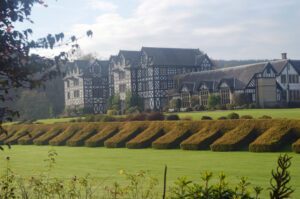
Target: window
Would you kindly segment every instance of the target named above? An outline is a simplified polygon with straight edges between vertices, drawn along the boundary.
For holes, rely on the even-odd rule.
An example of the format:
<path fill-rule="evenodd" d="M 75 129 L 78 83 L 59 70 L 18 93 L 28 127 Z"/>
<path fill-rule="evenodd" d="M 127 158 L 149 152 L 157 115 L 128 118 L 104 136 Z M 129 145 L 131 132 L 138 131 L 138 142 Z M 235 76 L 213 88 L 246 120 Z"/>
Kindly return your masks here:
<path fill-rule="evenodd" d="M 200 104 L 204 106 L 208 105 L 207 104 L 207 101 L 209 93 L 208 90 L 201 90 L 199 94 L 200 96 Z"/>
<path fill-rule="evenodd" d="M 119 80 L 125 79 L 125 73 L 126 72 L 123 71 L 119 72 Z"/>
<path fill-rule="evenodd" d="M 142 91 L 148 91 L 149 90 L 149 86 L 148 82 L 142 82 Z"/>
<path fill-rule="evenodd" d="M 80 93 L 79 90 L 75 90 L 74 93 L 74 98 L 76 98 L 80 97 Z"/>
<path fill-rule="evenodd" d="M 290 90 L 289 92 L 290 96 L 288 97 L 290 97 L 290 101 L 300 101 L 300 90 Z"/>
<path fill-rule="evenodd" d="M 67 99 L 70 99 L 70 92 L 68 92 L 67 95 Z"/>
<path fill-rule="evenodd" d="M 285 84 L 286 82 L 286 75 L 281 75 L 281 83 Z"/>
<path fill-rule="evenodd" d="M 92 81 L 93 85 L 96 86 L 102 85 L 101 84 L 101 79 L 99 78 L 93 78 Z"/>
<path fill-rule="evenodd" d="M 168 89 L 168 85 L 167 81 L 160 81 L 160 89 Z"/>
<path fill-rule="evenodd" d="M 160 68 L 159 71 L 160 75 L 167 75 L 167 68 Z"/>
<path fill-rule="evenodd" d="M 67 81 L 67 87 L 70 87 L 70 83 L 71 82 Z"/>
<path fill-rule="evenodd" d="M 221 104 L 230 104 L 230 92 L 228 88 L 222 88 L 220 91 L 221 100 Z"/>
<path fill-rule="evenodd" d="M 293 75 L 289 75 L 289 83 L 299 83 L 299 76 L 297 75 L 291 74 Z"/>
<path fill-rule="evenodd" d="M 100 73 L 100 67 L 98 66 L 94 66 L 94 73 L 97 73 L 95 74 Z"/>
<path fill-rule="evenodd" d="M 74 79 L 74 86 L 78 86 L 79 84 L 79 80 L 78 79 Z"/>
<path fill-rule="evenodd" d="M 100 88 L 95 88 L 97 89 L 93 89 L 93 97 L 98 98 L 102 97 L 103 95 L 103 90 Z"/>
<path fill-rule="evenodd" d="M 168 89 L 172 89 L 174 85 L 173 82 L 173 80 L 169 80 L 168 83 Z"/>
<path fill-rule="evenodd" d="M 141 75 L 142 79 L 143 77 L 147 77 L 147 69 L 141 69 Z"/>
<path fill-rule="evenodd" d="M 184 92 L 183 94 L 182 92 L 182 106 L 185 107 L 190 107 L 190 94 L 188 92 Z"/>
<path fill-rule="evenodd" d="M 119 87 L 119 92 L 125 92 L 126 90 L 126 84 L 120 84 Z"/>

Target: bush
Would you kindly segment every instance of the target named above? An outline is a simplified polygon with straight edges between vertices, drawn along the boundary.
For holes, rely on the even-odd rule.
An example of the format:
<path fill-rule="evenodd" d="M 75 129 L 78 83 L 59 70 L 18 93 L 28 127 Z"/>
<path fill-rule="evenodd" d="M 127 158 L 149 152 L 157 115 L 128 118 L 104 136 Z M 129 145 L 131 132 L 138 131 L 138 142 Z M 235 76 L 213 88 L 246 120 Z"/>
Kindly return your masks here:
<path fill-rule="evenodd" d="M 76 118 L 76 122 L 82 122 L 83 120 L 81 117 L 77 119 Z"/>
<path fill-rule="evenodd" d="M 77 123 L 73 124 L 70 124 L 63 132 L 56 136 L 52 139 L 49 142 L 50 145 L 57 146 L 65 145 L 66 141 L 71 137 L 85 125 L 87 124 L 85 123 L 81 124 Z"/>
<path fill-rule="evenodd" d="M 20 129 L 17 130 L 19 131 L 17 131 L 10 137 L 4 141 L 4 144 L 17 144 L 18 139 L 25 135 L 29 135 L 27 134 L 33 130 L 33 125 L 27 124 L 23 124 L 25 125 L 22 125 Z"/>
<path fill-rule="evenodd" d="M 209 116 L 202 116 L 201 120 L 211 120 L 213 119 Z"/>
<path fill-rule="evenodd" d="M 229 114 L 228 114 L 227 118 L 230 119 L 239 119 L 239 115 L 236 113 L 231 113 Z"/>
<path fill-rule="evenodd" d="M 193 110 L 196 111 L 201 111 L 205 110 L 205 107 L 202 105 L 197 105 L 193 107 Z"/>
<path fill-rule="evenodd" d="M 34 139 L 44 134 L 48 130 L 49 130 L 50 127 L 51 129 L 51 125 L 41 124 L 33 124 L 33 129 L 26 135 L 18 139 L 18 144 L 25 145 L 33 144 L 33 139 Z"/>
<path fill-rule="evenodd" d="M 85 117 L 84 121 L 87 122 L 94 122 L 95 120 L 95 116 L 93 115 L 89 115 Z"/>
<path fill-rule="evenodd" d="M 252 119 L 254 118 L 250 115 L 244 115 L 239 118 L 241 119 Z"/>
<path fill-rule="evenodd" d="M 111 116 L 102 116 L 100 119 L 101 122 L 111 122 L 116 121 L 115 117 Z"/>
<path fill-rule="evenodd" d="M 70 122 L 72 122 L 72 123 L 77 121 L 75 120 L 77 119 L 71 119 Z"/>
<path fill-rule="evenodd" d="M 90 147 L 99 147 L 104 146 L 104 141 L 110 138 L 116 134 L 122 126 L 120 123 L 107 123 L 107 124 L 103 129 L 98 131 L 97 133 L 86 140 L 85 141 L 85 146 Z"/>
<path fill-rule="evenodd" d="M 279 149 L 287 144 L 290 144 L 297 139 L 297 138 L 293 132 L 291 127 L 288 121 L 282 121 L 278 123 L 277 124 L 277 125 L 269 129 L 260 136 L 253 142 L 250 145 L 249 150 L 253 152 L 274 152 L 279 150 Z"/>
<path fill-rule="evenodd" d="M 192 117 L 190 116 L 186 116 L 182 118 L 182 120 L 191 121 L 192 119 Z"/>
<path fill-rule="evenodd" d="M 186 112 L 190 112 L 194 110 L 190 107 L 188 107 L 187 109 L 186 107 Z"/>
<path fill-rule="evenodd" d="M 292 144 L 292 150 L 296 153 L 300 153 L 300 137 L 297 141 Z"/>
<path fill-rule="evenodd" d="M 148 113 L 147 120 L 152 121 L 160 121 L 164 120 L 164 116 L 165 117 L 163 113 L 159 112 L 153 112 L 149 114 Z"/>
<path fill-rule="evenodd" d="M 126 142 L 137 136 L 137 135 L 143 131 L 147 128 L 147 123 L 145 122 L 129 122 L 131 123 L 126 123 L 122 129 L 116 134 L 112 137 L 105 141 L 104 144 L 107 148 L 116 148 L 125 147 Z"/>
<path fill-rule="evenodd" d="M 58 135 L 66 129 L 70 124 L 64 123 L 58 123 L 60 124 L 50 125 L 53 127 L 48 129 L 47 132 L 33 140 L 33 143 L 36 145 L 45 145 L 50 144 L 47 142 L 53 138 Z"/>
<path fill-rule="evenodd" d="M 104 128 L 104 124 L 95 123 L 91 123 L 84 126 L 78 131 L 69 139 L 66 141 L 66 145 L 71 146 L 81 146 L 83 145 L 85 140 L 99 132 L 100 130 Z"/>
<path fill-rule="evenodd" d="M 218 110 L 226 110 L 226 105 L 222 104 L 218 104 L 214 107 Z"/>
<path fill-rule="evenodd" d="M 167 106 L 163 107 L 163 112 L 168 112 L 169 108 L 170 107 Z"/>
<path fill-rule="evenodd" d="M 217 119 L 219 120 L 226 120 L 228 118 L 224 116 L 222 116 Z"/>
<path fill-rule="evenodd" d="M 107 110 L 107 115 L 111 116 L 115 115 L 118 115 L 118 111 L 116 110 Z"/>
<path fill-rule="evenodd" d="M 221 104 L 221 99 L 219 95 L 217 94 L 210 94 L 208 97 L 207 101 L 207 105 L 209 109 L 215 109 L 218 104 Z"/>
<path fill-rule="evenodd" d="M 139 113 L 140 111 L 138 106 L 133 106 L 135 107 L 131 107 L 126 110 L 126 113 L 129 114 Z"/>
<path fill-rule="evenodd" d="M 264 115 L 259 118 L 260 119 L 272 119 L 272 117 L 270 116 Z"/>
<path fill-rule="evenodd" d="M 126 120 L 129 121 L 145 121 L 147 119 L 147 115 L 143 113 L 136 113 L 138 114 L 134 114 L 127 116 Z"/>
<path fill-rule="evenodd" d="M 175 114 L 171 114 L 173 115 L 167 115 L 166 120 L 180 120 L 179 116 Z"/>
<path fill-rule="evenodd" d="M 234 129 L 226 133 L 220 138 L 210 145 L 212 151 L 233 151 L 238 150 L 244 147 L 246 147 L 257 137 L 256 130 L 254 124 L 250 124 L 246 122 L 238 126 Z"/>
<path fill-rule="evenodd" d="M 231 104 L 227 104 L 225 106 L 227 111 L 228 110 L 233 110 L 234 108 L 235 107 Z"/>

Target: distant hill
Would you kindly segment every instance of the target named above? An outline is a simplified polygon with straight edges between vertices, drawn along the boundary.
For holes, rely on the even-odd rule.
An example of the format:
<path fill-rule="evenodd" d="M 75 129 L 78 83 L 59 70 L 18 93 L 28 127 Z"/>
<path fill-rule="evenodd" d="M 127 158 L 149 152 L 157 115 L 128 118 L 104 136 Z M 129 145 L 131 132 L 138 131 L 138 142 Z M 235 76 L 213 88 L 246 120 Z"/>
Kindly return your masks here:
<path fill-rule="evenodd" d="M 243 65 L 256 63 L 263 62 L 272 61 L 270 60 L 264 59 L 266 60 L 214 60 L 215 64 L 216 64 L 217 68 L 222 68 L 227 67 L 238 66 Z"/>

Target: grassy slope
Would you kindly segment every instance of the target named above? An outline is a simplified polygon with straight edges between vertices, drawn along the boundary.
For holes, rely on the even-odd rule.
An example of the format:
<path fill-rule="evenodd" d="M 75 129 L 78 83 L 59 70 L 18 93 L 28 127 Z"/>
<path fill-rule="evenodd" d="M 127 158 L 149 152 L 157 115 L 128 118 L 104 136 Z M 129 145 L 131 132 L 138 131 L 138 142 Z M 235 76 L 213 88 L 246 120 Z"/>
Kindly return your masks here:
<path fill-rule="evenodd" d="M 254 118 L 258 118 L 264 115 L 267 115 L 272 117 L 273 118 L 289 118 L 300 119 L 300 108 L 296 108 L 298 109 L 248 109 L 234 110 L 214 111 L 191 112 L 177 113 L 181 118 L 182 118 L 186 116 L 190 116 L 195 120 L 200 120 L 202 116 L 209 116 L 213 118 L 213 119 L 217 119 L 218 117 L 225 116 L 232 112 L 238 113 L 240 116 L 245 115 L 250 115 L 254 117 Z"/>
<path fill-rule="evenodd" d="M 227 152 L 195 151 L 139 149 L 138 150 L 126 149 L 91 148 L 83 147 L 74 148 L 68 147 L 54 147 L 58 153 L 57 162 L 53 175 L 64 178 L 70 178 L 75 175 L 82 176 L 89 173 L 103 181 L 100 188 L 102 188 L 105 184 L 109 185 L 116 180 L 121 182 L 125 177 L 119 174 L 119 170 L 123 169 L 129 172 L 137 172 L 140 170 L 150 170 L 153 175 L 157 176 L 162 184 L 163 169 L 165 164 L 168 165 L 168 186 L 172 185 L 175 180 L 180 176 L 185 176 L 198 181 L 200 178 L 200 172 L 208 170 L 214 172 L 214 180 L 216 181 L 218 172 L 223 171 L 230 176 L 229 181 L 231 185 L 238 183 L 240 176 L 247 176 L 252 184 L 262 186 L 265 188 L 263 192 L 263 198 L 267 198 L 267 193 L 266 188 L 269 184 L 271 169 L 276 167 L 276 160 L 280 153 L 261 153 L 239 152 Z M 6 150 L 0 153 L 0 165 L 4 165 L 5 156 L 9 155 L 11 158 L 10 164 L 13 170 L 24 175 L 29 176 L 33 175 L 33 170 L 40 171 L 46 163 L 43 161 L 47 156 L 47 151 L 52 148 L 51 146 L 13 146 L 11 150 Z M 293 156 L 291 169 L 293 186 L 296 190 L 292 198 L 300 198 L 300 155 L 293 153 L 288 153 Z M 3 172 L 3 166 L 0 166 L 1 172 Z"/>

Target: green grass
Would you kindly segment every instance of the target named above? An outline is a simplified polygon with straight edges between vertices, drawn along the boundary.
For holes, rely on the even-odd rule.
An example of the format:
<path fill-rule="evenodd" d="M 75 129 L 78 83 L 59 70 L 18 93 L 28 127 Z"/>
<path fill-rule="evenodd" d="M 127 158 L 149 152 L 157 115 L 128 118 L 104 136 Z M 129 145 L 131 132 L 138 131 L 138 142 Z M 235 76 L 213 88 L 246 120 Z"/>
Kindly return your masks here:
<path fill-rule="evenodd" d="M 240 116 L 245 115 L 250 115 L 254 117 L 252 118 L 258 118 L 264 115 L 267 115 L 272 117 L 273 118 L 283 118 L 300 119 L 300 108 L 293 108 L 289 109 L 250 109 L 230 110 L 224 110 L 210 111 L 192 112 L 176 113 L 174 114 L 178 114 L 180 118 L 182 118 L 186 116 L 191 116 L 193 120 L 200 120 L 202 116 L 209 116 L 213 118 L 214 119 L 216 119 L 222 116 L 226 116 L 230 113 L 234 112 L 239 114 Z"/>
<path fill-rule="evenodd" d="M 200 151 L 170 150 L 138 149 L 139 150 L 125 149 L 90 148 L 84 147 L 54 147 L 58 154 L 56 167 L 53 172 L 53 176 L 64 178 L 72 178 L 74 175 L 79 176 L 83 176 L 88 173 L 102 182 L 101 188 L 105 185 L 110 185 L 114 181 L 118 181 L 124 183 L 124 176 L 119 174 L 119 170 L 123 169 L 128 172 L 136 173 L 140 170 L 150 170 L 153 175 L 158 177 L 162 185 L 164 165 L 168 165 L 168 186 L 173 185 L 173 183 L 179 176 L 185 176 L 191 179 L 199 182 L 200 178 L 200 173 L 207 170 L 214 172 L 214 182 L 217 182 L 217 174 L 222 171 L 229 175 L 229 181 L 230 185 L 234 185 L 238 183 L 241 176 L 247 176 L 254 187 L 257 185 L 264 187 L 263 198 L 268 198 L 268 191 L 265 189 L 268 187 L 272 169 L 276 167 L 276 161 L 280 153 L 261 153 L 239 152 L 222 152 Z M 11 159 L 10 164 L 11 168 L 18 173 L 27 176 L 31 176 L 35 173 L 46 169 L 44 160 L 47 156 L 47 151 L 53 147 L 49 146 L 16 146 L 9 150 L 5 148 L 5 151 L 0 153 L 0 158 L 1 172 L 3 172 L 3 165 L 5 165 L 5 156 L 9 155 Z M 291 170 L 292 178 L 292 184 L 296 191 L 293 195 L 293 198 L 300 198 L 300 155 L 293 153 L 287 153 L 293 157 Z"/>

